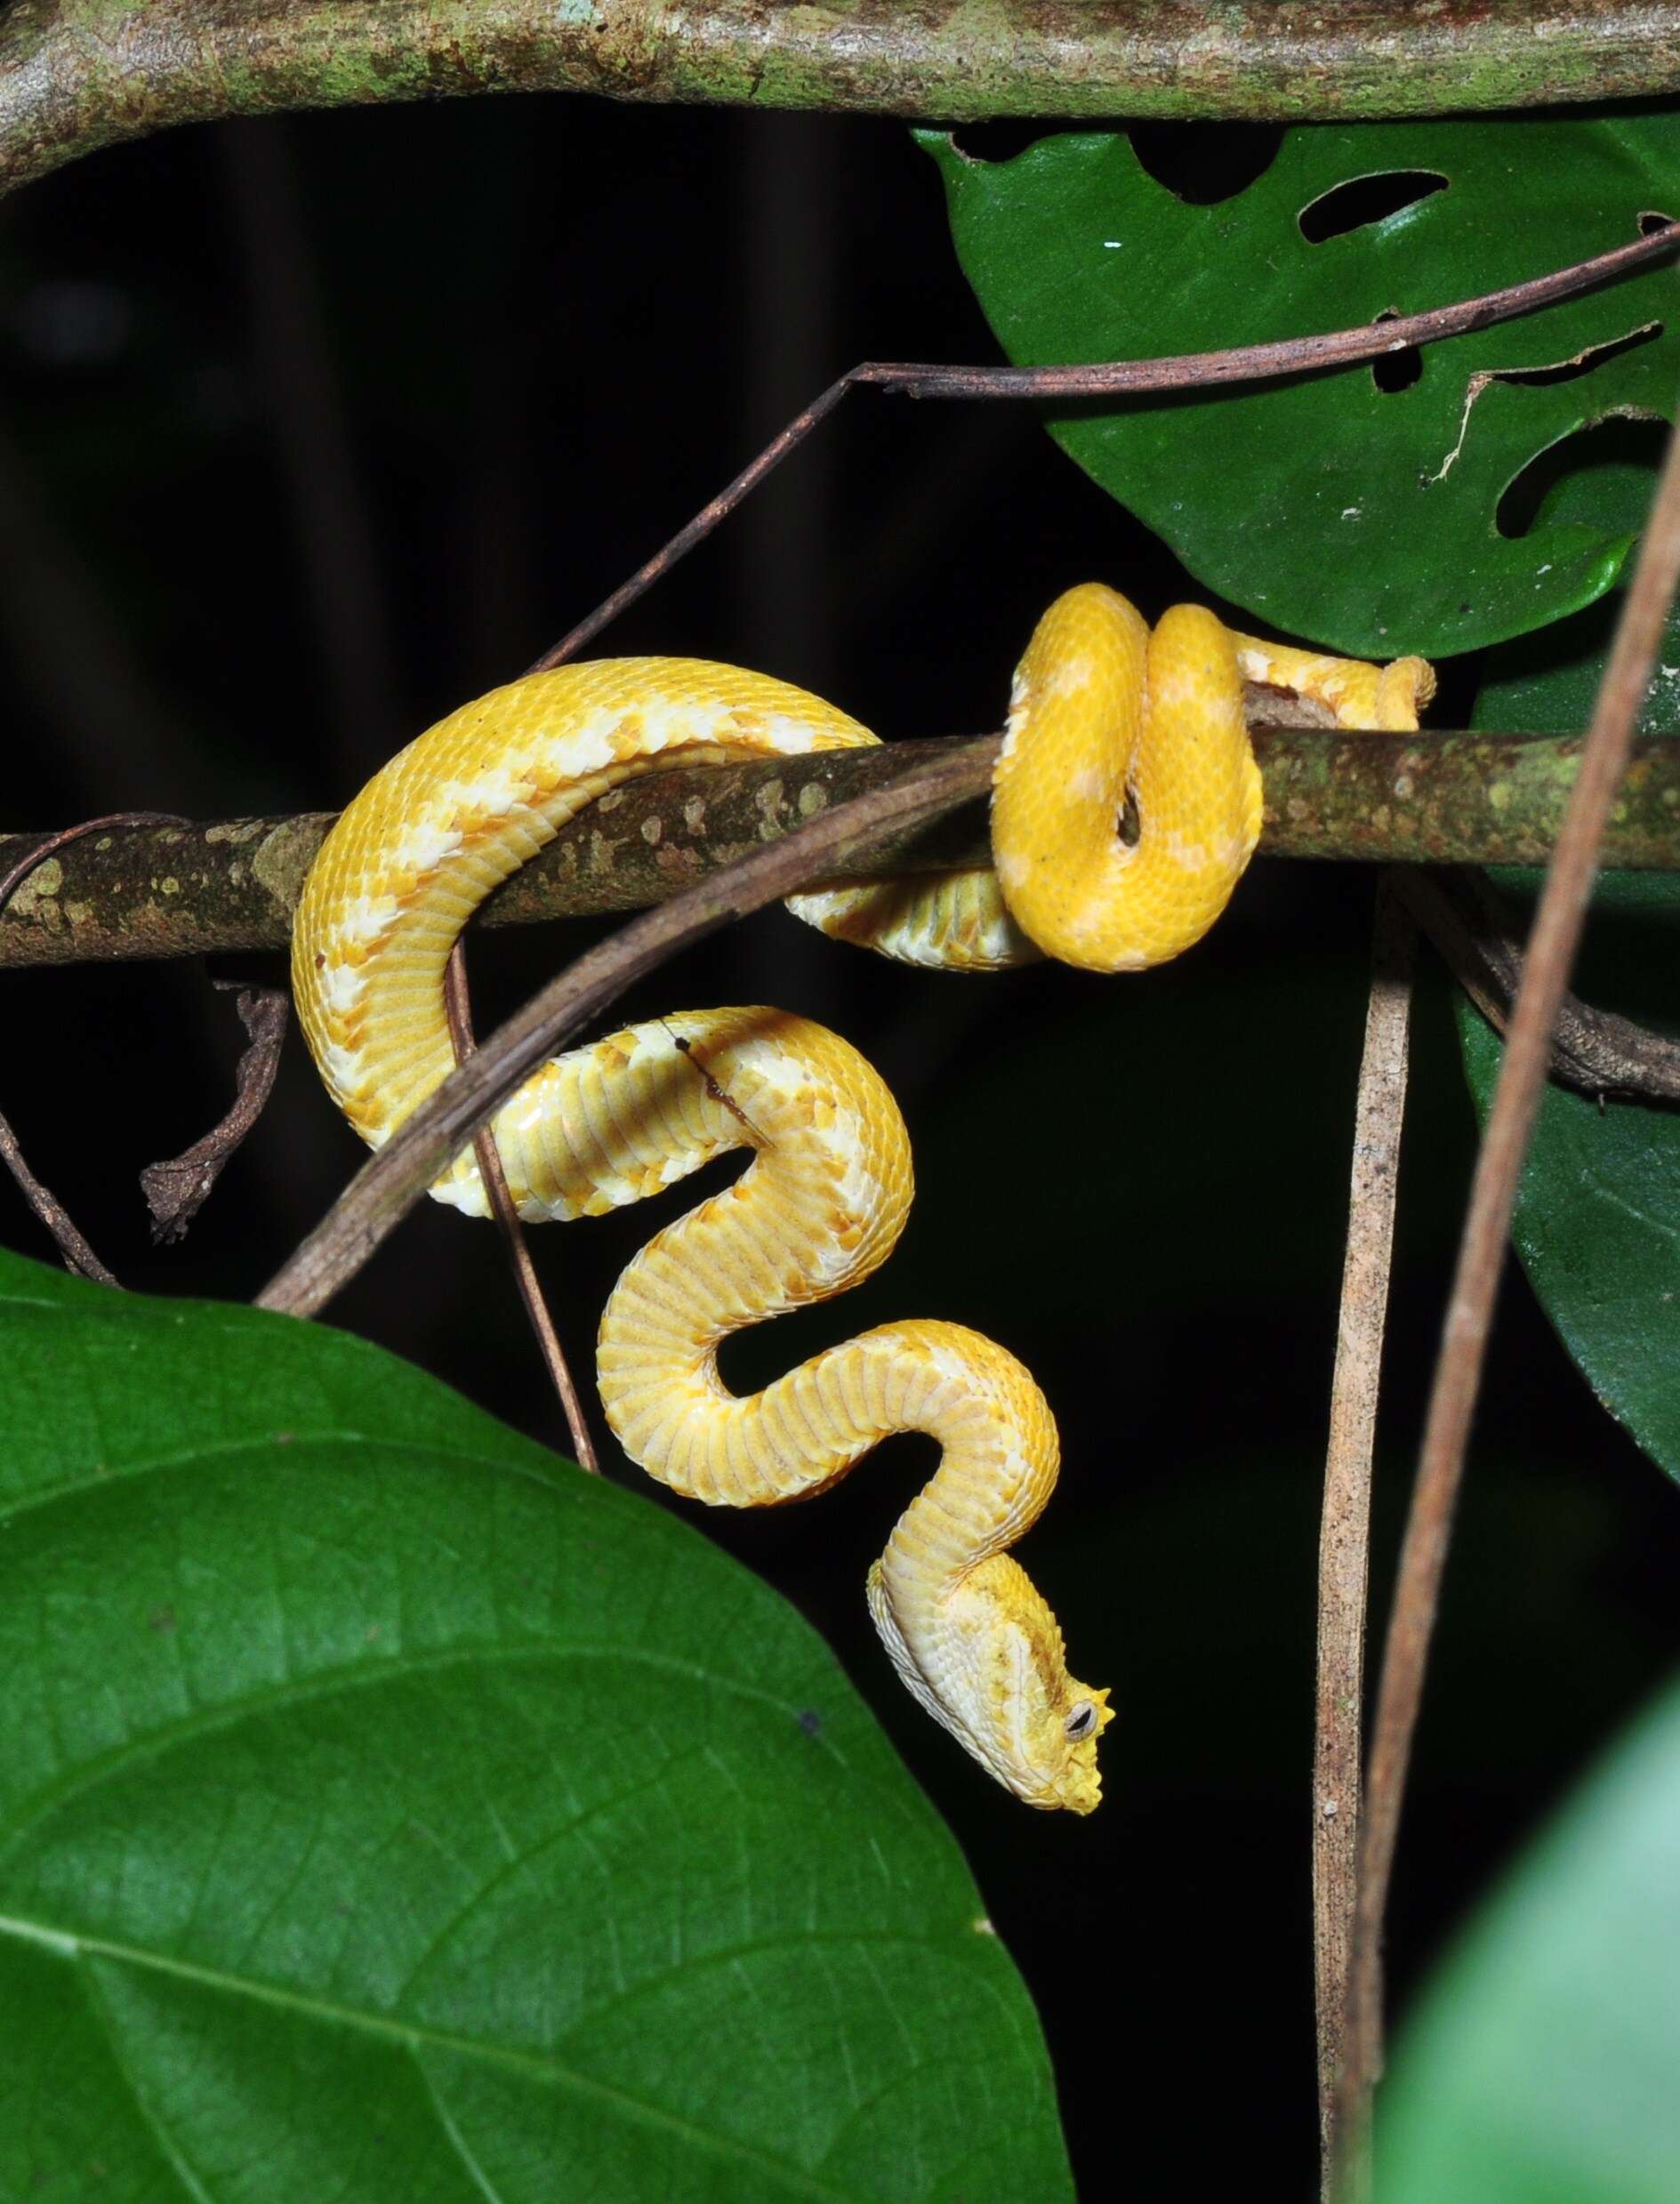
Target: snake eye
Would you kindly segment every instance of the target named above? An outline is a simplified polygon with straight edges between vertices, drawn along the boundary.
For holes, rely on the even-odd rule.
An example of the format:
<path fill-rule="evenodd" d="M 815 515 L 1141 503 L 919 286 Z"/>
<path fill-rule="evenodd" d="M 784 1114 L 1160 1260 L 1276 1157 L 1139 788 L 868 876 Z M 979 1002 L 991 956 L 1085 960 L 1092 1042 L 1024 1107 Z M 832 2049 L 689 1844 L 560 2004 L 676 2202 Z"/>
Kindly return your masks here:
<path fill-rule="evenodd" d="M 1075 1705 L 1066 1718 L 1065 1724 L 1065 1736 L 1071 1741 L 1079 1741 L 1092 1734 L 1097 1725 L 1097 1709 L 1090 1701 L 1081 1701 Z"/>

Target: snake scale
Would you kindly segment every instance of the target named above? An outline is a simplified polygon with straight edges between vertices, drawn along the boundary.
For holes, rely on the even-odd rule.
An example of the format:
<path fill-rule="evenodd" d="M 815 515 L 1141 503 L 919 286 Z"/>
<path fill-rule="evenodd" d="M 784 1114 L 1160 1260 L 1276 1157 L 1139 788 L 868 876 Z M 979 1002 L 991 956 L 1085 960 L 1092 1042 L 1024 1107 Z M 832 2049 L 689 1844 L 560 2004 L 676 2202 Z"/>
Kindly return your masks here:
<path fill-rule="evenodd" d="M 818 1025 L 771 1008 L 683 1013 L 614 1033 L 543 1065 L 493 1120 L 496 1143 L 519 1214 L 530 1220 L 600 1213 L 660 1191 L 731 1149 L 756 1150 L 748 1170 L 654 1237 L 624 1269 L 600 1319 L 598 1370 L 606 1416 L 626 1455 L 677 1492 L 718 1506 L 764 1506 L 822 1491 L 889 1433 L 931 1433 L 943 1450 L 936 1474 L 903 1514 L 868 1578 L 868 1604 L 894 1665 L 915 1698 L 1012 1792 L 1033 1806 L 1089 1813 L 1101 1797 L 1097 1750 L 1109 1696 L 1070 1675 L 1057 1618 L 1009 1551 L 1042 1511 L 1058 1474 L 1057 1429 L 1041 1391 L 1013 1355 L 964 1326 L 922 1319 L 882 1325 L 827 1349 L 748 1397 L 723 1388 L 717 1350 L 737 1330 L 845 1291 L 883 1262 L 902 1230 L 913 1184 L 906 1131 L 890 1091 L 855 1049 Z M 1413 729 L 1433 678 L 1416 658 L 1382 669 L 1234 636 L 1210 611 L 1179 606 L 1150 631 L 1129 602 L 1089 583 L 1060 597 L 1041 619 L 1017 671 L 993 804 L 993 870 L 804 894 L 790 907 L 829 932 L 918 963 L 987 969 L 1041 952 L 1093 970 L 1136 969 L 1172 957 L 1198 940 L 1222 911 L 1258 841 L 1262 795 L 1242 712 L 1244 677 L 1316 699 L 1344 726 Z M 309 875 L 295 924 L 293 974 L 301 1024 L 328 1090 L 366 1141 L 381 1145 L 453 1067 L 442 983 L 451 945 L 475 907 L 581 808 L 636 773 L 873 743 L 877 737 L 824 702 L 772 678 L 703 662 L 643 657 L 567 665 L 515 681 L 453 712 L 395 757 L 343 812 Z M 486 1195 L 470 1153 L 432 1188 L 439 1200 L 485 1216 Z M 1133 846 L 1116 832 L 1129 797 L 1139 824 Z"/>

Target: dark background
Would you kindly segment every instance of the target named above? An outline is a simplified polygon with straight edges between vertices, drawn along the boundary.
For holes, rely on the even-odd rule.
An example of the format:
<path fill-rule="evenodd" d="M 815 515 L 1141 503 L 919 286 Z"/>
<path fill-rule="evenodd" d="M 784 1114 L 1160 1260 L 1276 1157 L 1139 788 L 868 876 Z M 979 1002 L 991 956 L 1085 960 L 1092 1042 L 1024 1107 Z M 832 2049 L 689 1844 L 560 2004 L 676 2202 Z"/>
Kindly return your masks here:
<path fill-rule="evenodd" d="M 933 167 L 891 123 L 648 109 L 550 98 L 221 125 L 101 154 L 0 207 L 0 671 L 8 828 L 140 806 L 206 816 L 338 804 L 412 732 L 523 666 L 629 571 L 838 370 L 864 357 L 989 359 L 995 350 L 953 264 Z M 1306 2196 L 1315 2178 L 1308 1858 L 1314 1545 L 1372 882 L 1362 870 L 1258 863 L 1214 937 L 1182 963 L 1131 982 L 1042 969 L 985 982 L 915 974 L 832 946 L 771 912 L 639 989 L 625 1013 L 761 998 L 821 1017 L 860 1044 L 903 1100 L 921 1190 L 905 1243 L 868 1287 L 737 1345 L 728 1369 L 744 1386 L 868 1323 L 917 1313 L 974 1323 L 1022 1355 L 1058 1410 L 1068 1468 L 1025 1557 L 1063 1617 L 1077 1672 L 1117 1687 L 1103 1811 L 1086 1823 L 1015 1808 L 896 1687 L 864 1615 L 864 1573 L 928 1455 L 902 1439 L 816 1507 L 705 1526 L 784 1589 L 828 1637 L 954 1829 L 1045 2016 L 1082 2190 L 1201 2194 L 1234 2181 Z M 735 659 L 816 688 L 890 736 L 992 728 L 1032 620 L 1060 587 L 1100 575 L 1156 611 L 1186 587 L 1173 559 L 1081 477 L 1019 409 L 921 406 L 864 395 L 600 646 Z M 1505 1296 L 1447 1592 L 1395 1894 L 1391 1977 L 1399 2003 L 1488 1878 L 1680 1651 L 1673 1492 L 1595 1404 L 1514 1268 Z M 359 1160 L 293 1038 L 273 1106 L 182 1248 L 149 1246 L 135 1172 L 191 1142 L 224 1108 L 240 1038 L 229 1003 L 189 964 L 6 974 L 0 1109 L 124 1282 L 157 1291 L 250 1298 Z M 558 1428 L 494 1235 L 428 1206 L 332 1311 L 529 1431 Z M 1443 985 L 1431 972 L 1419 1007 L 1379 1475 L 1379 1615 L 1415 1444 L 1474 1138 Z M 562 1328 L 582 1362 L 611 1277 L 658 1219 L 634 1212 L 535 1241 Z M 486 939 L 473 963 L 482 1027 L 592 937 L 578 924 Z M 1151 129 L 1150 159 L 1183 180 L 1265 157 L 1264 137 Z M 51 1256 L 20 1199 L 0 1184 L 0 1237 Z M 1442 710 L 1461 720 L 1474 670 L 1458 668 Z"/>

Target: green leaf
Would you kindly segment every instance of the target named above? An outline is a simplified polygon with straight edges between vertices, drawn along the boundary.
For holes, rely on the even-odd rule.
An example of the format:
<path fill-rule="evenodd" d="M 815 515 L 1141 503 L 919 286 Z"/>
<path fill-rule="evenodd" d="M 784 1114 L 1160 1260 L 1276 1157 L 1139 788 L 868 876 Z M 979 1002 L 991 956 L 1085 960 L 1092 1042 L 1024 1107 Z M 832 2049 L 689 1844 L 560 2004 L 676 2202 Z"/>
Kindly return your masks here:
<path fill-rule="evenodd" d="M 1669 1475 L 1680 1478 L 1680 1120 L 1676 1111 L 1596 1099 L 1548 1085 L 1518 1192 L 1512 1232 L 1531 1284 L 1567 1349 L 1604 1404 Z M 1600 881 L 1574 987 L 1587 1001 L 1675 1031 L 1674 972 L 1680 968 L 1680 882 L 1668 876 L 1620 874 Z M 1604 603 L 1555 630 L 1491 656 L 1475 716 L 1476 727 L 1498 732 L 1571 732 L 1588 723 L 1620 601 Z M 1460 1002 L 1459 1018 L 1466 1072 L 1479 1114 L 1485 1122 L 1502 1058 L 1502 1046 L 1470 1005 Z M 1650 733 L 1674 729 L 1680 687 L 1680 611 L 1671 615 L 1642 725 Z M 1502 875 L 1524 924 L 1538 874 Z"/>
<path fill-rule="evenodd" d="M 820 1642 L 778 1598 L 662 1509 L 561 1465 L 413 1370 L 346 1336 L 281 1318 L 108 1293 L 0 1255 L 0 2196 L 46 2200 L 456 2200 L 1059 2198 L 1071 2192 L 1037 2019 L 954 1846 Z"/>
<path fill-rule="evenodd" d="M 1528 317 L 1422 350 L 1411 384 L 1385 390 L 1367 366 L 1257 386 L 1083 406 L 1049 419 L 1052 435 L 1090 476 L 1164 537 L 1198 581 L 1274 627 L 1362 656 L 1450 655 L 1528 631 L 1591 602 L 1613 583 L 1631 541 L 1625 478 L 1647 468 L 1627 446 L 1627 420 L 1671 418 L 1680 364 L 1675 271 L 1668 265 Z M 1259 178 L 1214 205 L 1188 204 L 1147 173 L 1125 134 L 1054 135 L 1002 164 L 972 159 L 936 133 L 919 133 L 942 170 L 961 263 L 1009 358 L 1027 365 L 1165 355 L 1308 334 L 1429 309 L 1547 272 L 1635 238 L 1646 212 L 1680 212 L 1680 110 L 1586 120 L 1491 119 L 1290 130 Z M 1586 468 L 1569 511 L 1543 497 L 1526 535 L 1500 533 L 1500 500 L 1531 461 L 1596 422 L 1608 422 L 1563 454 Z M 1313 242 L 1302 230 L 1387 207 L 1395 210 Z M 1344 189 L 1371 178 L 1402 180 L 1362 201 Z M 1523 523 L 1521 492 L 1505 512 L 1507 528 Z"/>
<path fill-rule="evenodd" d="M 1486 1913 L 1410 2023 L 1382 2108 L 1377 2176 L 1384 2204 L 1676 2204 L 1680 2198 L 1680 2089 L 1676 2087 L 1676 2045 L 1680 2042 L 1680 1875 L 1675 1871 L 1680 1815 L 1680 1688 L 1672 1688 L 1577 1797 Z"/>
<path fill-rule="evenodd" d="M 1680 1127 L 1673 1115 L 1630 1105 L 1605 1104 L 1551 1086 L 1546 1094 L 1518 1196 L 1512 1233 L 1530 1280 L 1563 1344 L 1604 1405 L 1670 1476 L 1680 1479 Z M 1500 1044 L 1467 1004 L 1459 1013 L 1467 1073 L 1480 1115 L 1485 1121 L 1502 1054 Z"/>

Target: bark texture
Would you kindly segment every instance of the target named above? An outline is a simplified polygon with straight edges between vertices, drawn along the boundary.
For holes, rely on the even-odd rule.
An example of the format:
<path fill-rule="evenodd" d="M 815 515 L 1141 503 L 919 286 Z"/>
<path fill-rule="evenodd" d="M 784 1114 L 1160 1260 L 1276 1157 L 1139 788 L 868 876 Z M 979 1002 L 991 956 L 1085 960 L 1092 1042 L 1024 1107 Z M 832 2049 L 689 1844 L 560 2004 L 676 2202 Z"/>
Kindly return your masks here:
<path fill-rule="evenodd" d="M 986 862 L 985 802 L 999 738 L 899 742 L 878 748 L 642 776 L 585 811 L 484 907 L 489 925 L 643 908 L 661 902 L 843 801 L 898 784 L 919 765 L 938 760 L 948 768 L 946 812 L 931 824 L 889 831 L 843 862 L 834 876 L 856 878 Z M 1257 725 L 1251 730 L 1266 786 L 1261 852 L 1280 857 L 1440 864 L 1543 863 L 1548 855 L 1578 768 L 1581 739 L 1432 734 L 1412 739 Z M 0 967 L 284 948 L 304 877 L 334 815 L 315 812 L 292 817 L 108 827 L 66 845 L 26 875 L 0 913 Z M 1604 849 L 1608 867 L 1680 871 L 1680 739 L 1652 736 L 1638 743 Z M 28 836 L 0 836 L 0 872 L 28 853 Z"/>
<path fill-rule="evenodd" d="M 629 99 L 864 111 L 950 123 L 992 117 L 1325 119 L 1403 116 L 1668 93 L 1680 89 L 1680 0 L 16 0 L 0 13 L 0 193 L 103 145 L 183 123 L 236 115 L 497 92 L 574 90 Z"/>

